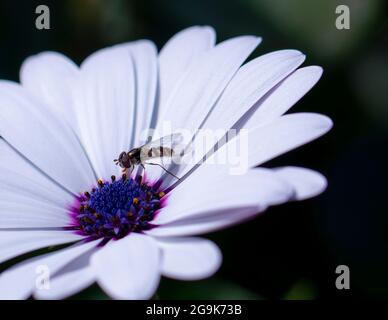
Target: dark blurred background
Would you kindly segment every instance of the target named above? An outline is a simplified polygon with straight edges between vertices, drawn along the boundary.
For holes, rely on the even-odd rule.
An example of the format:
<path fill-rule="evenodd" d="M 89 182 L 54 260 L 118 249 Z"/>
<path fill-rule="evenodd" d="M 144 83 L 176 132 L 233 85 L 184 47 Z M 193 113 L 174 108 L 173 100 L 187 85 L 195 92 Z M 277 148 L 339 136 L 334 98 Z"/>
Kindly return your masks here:
<path fill-rule="evenodd" d="M 224 263 L 218 274 L 211 279 L 198 282 L 182 282 L 163 279 L 158 295 L 161 298 L 169 298 L 324 299 L 382 298 L 388 297 L 388 187 L 388 143 L 388 24 L 385 0 L 142 0 L 136 1 L 114 0 L 13 1 L 0 0 L 0 78 L 18 80 L 19 67 L 27 56 L 45 50 L 59 50 L 78 62 L 99 48 L 121 42 L 145 38 L 152 39 L 160 48 L 175 32 L 192 25 L 211 25 L 216 29 L 218 41 L 237 35 L 250 34 L 262 36 L 264 41 L 254 56 L 278 49 L 295 48 L 307 54 L 306 65 L 320 64 L 325 71 L 322 79 L 312 91 L 293 108 L 292 112 L 308 111 L 324 113 L 334 120 L 334 129 L 321 139 L 270 162 L 266 166 L 299 165 L 316 169 L 328 176 L 329 188 L 322 196 L 311 200 L 272 208 L 256 220 L 209 236 L 219 244 L 224 254 Z M 50 7 L 51 29 L 38 31 L 35 27 L 35 9 L 40 3 Z M 350 290 L 339 290 L 335 288 L 336 266 L 346 264 L 350 269 Z M 335 9 L 340 3 L 350 7 L 350 30 L 337 30 Z M 77 297 L 103 298 L 102 293 L 94 286 Z"/>

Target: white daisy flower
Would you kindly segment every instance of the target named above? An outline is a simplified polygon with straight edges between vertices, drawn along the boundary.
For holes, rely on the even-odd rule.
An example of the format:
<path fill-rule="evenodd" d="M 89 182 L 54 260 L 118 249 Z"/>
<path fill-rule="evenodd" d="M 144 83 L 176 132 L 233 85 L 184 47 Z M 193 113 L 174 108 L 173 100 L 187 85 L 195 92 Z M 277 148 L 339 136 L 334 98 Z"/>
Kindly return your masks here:
<path fill-rule="evenodd" d="M 23 299 L 32 296 L 47 299 L 61 299 L 74 294 L 96 282 L 108 295 L 118 299 L 148 299 L 155 293 L 161 276 L 184 280 L 196 280 L 211 276 L 219 268 L 222 259 L 219 248 L 212 242 L 195 236 L 224 228 L 255 217 L 270 206 L 311 197 L 320 193 L 326 188 L 326 180 L 321 174 L 305 168 L 287 167 L 268 169 L 256 167 L 275 157 L 321 136 L 331 128 L 333 122 L 325 116 L 308 113 L 282 115 L 316 84 L 323 70 L 316 66 L 300 68 L 306 57 L 296 50 L 282 50 L 263 55 L 241 66 L 262 39 L 252 36 L 237 37 L 215 45 L 215 31 L 209 27 L 193 27 L 176 34 L 158 54 L 154 44 L 145 40 L 118 45 L 100 50 L 88 57 L 79 67 L 61 53 L 45 52 L 28 58 L 22 65 L 19 84 L 8 81 L 0 81 L 0 259 L 0 263 L 38 249 L 67 244 L 64 248 L 17 263 L 0 275 L 0 298 Z M 200 129 L 246 129 L 249 145 L 246 159 L 249 170 L 241 175 L 231 175 L 227 169 L 230 165 L 184 164 L 175 168 L 175 174 L 183 178 L 177 184 L 174 178 L 159 171 L 146 169 L 147 178 L 141 175 L 123 176 L 113 161 L 120 153 L 143 144 L 142 133 L 149 128 L 160 128 L 164 122 L 170 122 L 174 128 Z M 50 274 L 48 285 L 39 286 L 39 271 L 46 268 Z M 225 152 L 228 142 L 220 147 L 209 159 Z M 241 139 L 241 134 L 231 141 Z"/>

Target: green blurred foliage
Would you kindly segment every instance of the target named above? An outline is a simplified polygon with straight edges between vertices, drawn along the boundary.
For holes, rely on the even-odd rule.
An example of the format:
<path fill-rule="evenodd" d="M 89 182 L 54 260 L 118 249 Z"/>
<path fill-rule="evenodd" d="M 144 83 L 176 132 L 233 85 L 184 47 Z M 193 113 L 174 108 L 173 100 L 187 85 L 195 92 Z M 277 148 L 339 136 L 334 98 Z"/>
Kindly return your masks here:
<path fill-rule="evenodd" d="M 356 95 L 362 103 L 364 109 L 368 116 L 382 125 L 386 124 L 388 121 L 388 53 L 382 50 L 375 50 L 370 53 L 355 66 L 354 70 L 350 75 L 350 82 Z"/>
<path fill-rule="evenodd" d="M 299 281 L 293 286 L 291 287 L 284 297 L 285 300 L 312 300 L 317 298 L 317 291 L 312 281 L 304 279 Z"/>
<path fill-rule="evenodd" d="M 115 0 L 111 1 L 101 0 L 87 0 L 81 1 L 73 0 L 69 0 L 68 9 L 73 16 L 73 22 L 75 23 L 78 30 L 97 32 L 106 42 L 118 42 L 129 37 L 135 21 L 132 8 L 130 2 L 123 0 Z"/>
<path fill-rule="evenodd" d="M 382 18 L 384 0 L 327 0 L 323 1 L 301 0 L 244 0 L 249 2 L 253 9 L 257 12 L 258 16 L 268 21 L 276 27 L 281 35 L 295 41 L 295 45 L 300 45 L 307 48 L 322 61 L 332 62 L 334 61 L 338 62 L 342 59 L 352 54 L 353 50 L 359 46 L 361 42 L 366 40 L 376 25 L 376 21 Z M 335 11 L 338 5 L 347 5 L 350 10 L 350 20 L 351 28 L 348 30 L 339 31 L 335 26 L 337 15 Z"/>
<path fill-rule="evenodd" d="M 158 291 L 158 297 L 161 299 L 187 299 L 224 300 L 230 300 L 234 299 L 241 300 L 256 300 L 261 299 L 260 296 L 230 281 L 220 279 L 216 277 L 206 280 L 190 282 L 173 281 L 164 278 Z"/>

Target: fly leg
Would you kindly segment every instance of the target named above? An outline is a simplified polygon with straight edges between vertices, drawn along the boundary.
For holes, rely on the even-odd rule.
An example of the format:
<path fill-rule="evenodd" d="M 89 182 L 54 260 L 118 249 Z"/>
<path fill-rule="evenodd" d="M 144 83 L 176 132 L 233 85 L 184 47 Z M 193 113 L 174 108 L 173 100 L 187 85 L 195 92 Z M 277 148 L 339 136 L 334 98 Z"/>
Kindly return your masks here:
<path fill-rule="evenodd" d="M 139 172 L 137 173 L 141 175 L 145 174 L 145 169 L 146 169 L 143 163 L 140 163 L 141 168 L 142 166 L 143 172 Z"/>
<path fill-rule="evenodd" d="M 132 165 L 128 168 L 124 168 L 122 169 L 122 173 L 126 175 L 128 177 L 130 177 L 133 171 L 135 166 L 133 165 Z"/>
<path fill-rule="evenodd" d="M 161 165 L 157 163 L 152 163 L 148 162 L 144 164 L 150 165 L 154 165 L 158 166 L 164 170 L 166 172 L 174 177 L 178 180 L 179 180 L 181 179 L 174 174 L 165 168 Z"/>

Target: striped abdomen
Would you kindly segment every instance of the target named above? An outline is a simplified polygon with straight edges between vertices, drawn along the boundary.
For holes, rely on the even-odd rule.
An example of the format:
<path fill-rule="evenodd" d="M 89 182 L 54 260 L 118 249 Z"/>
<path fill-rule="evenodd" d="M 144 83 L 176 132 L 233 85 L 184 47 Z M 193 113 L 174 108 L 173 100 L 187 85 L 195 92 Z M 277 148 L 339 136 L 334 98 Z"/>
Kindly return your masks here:
<path fill-rule="evenodd" d="M 166 147 L 158 146 L 160 147 L 154 147 L 146 149 L 143 149 L 142 152 L 143 159 L 146 158 L 155 158 L 168 157 L 172 157 L 174 153 L 173 149 Z"/>

